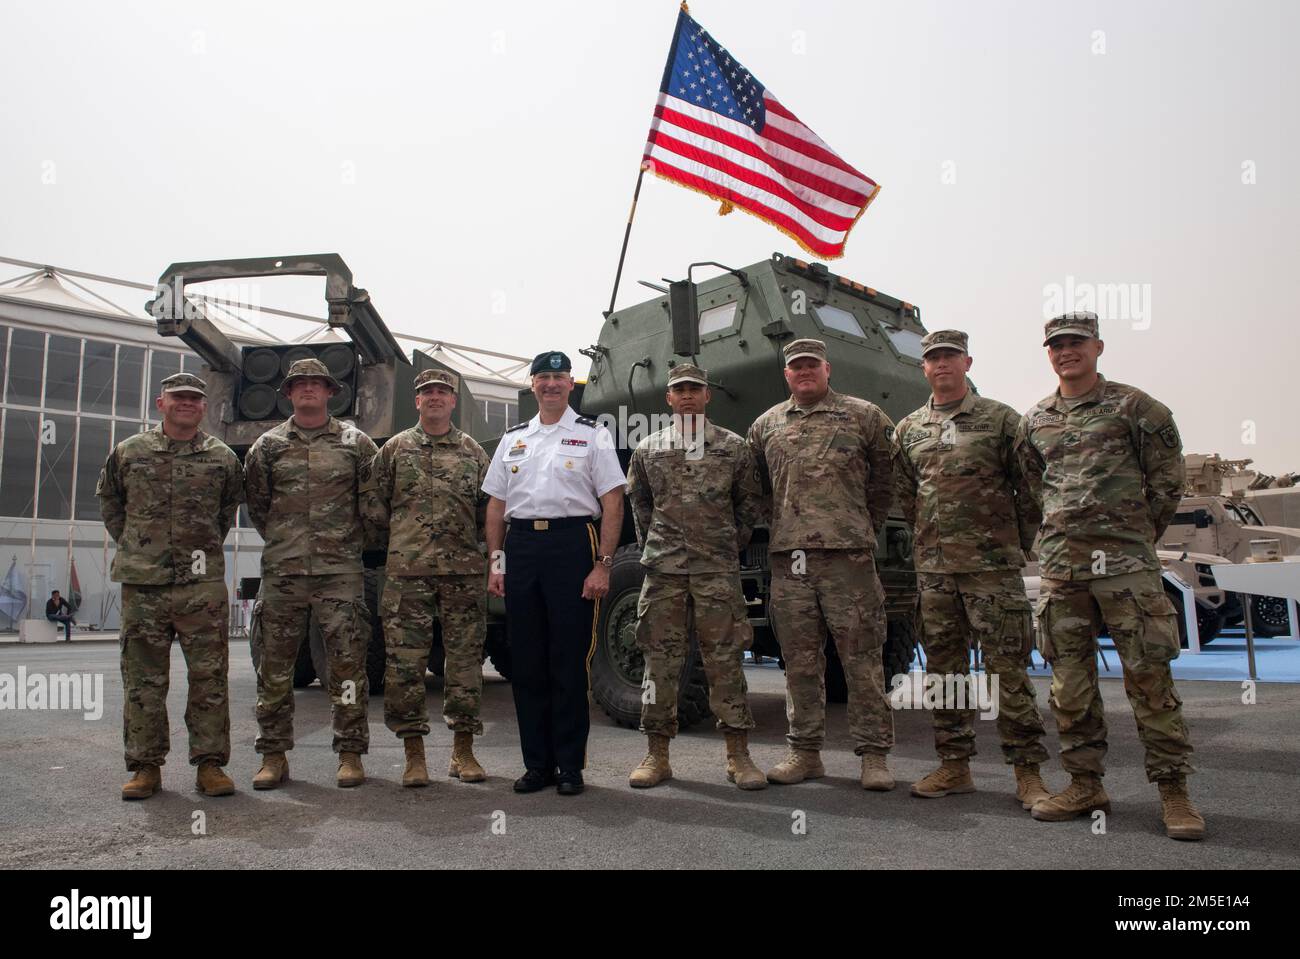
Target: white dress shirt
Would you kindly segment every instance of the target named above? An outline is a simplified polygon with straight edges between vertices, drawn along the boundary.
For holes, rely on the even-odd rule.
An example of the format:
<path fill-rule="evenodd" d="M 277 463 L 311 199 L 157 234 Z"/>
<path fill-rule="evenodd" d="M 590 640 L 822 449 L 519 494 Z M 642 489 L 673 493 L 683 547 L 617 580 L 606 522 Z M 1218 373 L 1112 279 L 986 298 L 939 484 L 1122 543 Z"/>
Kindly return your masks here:
<path fill-rule="evenodd" d="M 525 427 L 509 430 L 503 435 L 490 463 L 482 489 L 488 495 L 504 501 L 506 518 L 544 519 L 601 515 L 599 497 L 610 491 L 626 487 L 626 478 L 620 466 L 613 438 L 605 427 L 581 422 L 572 408 L 566 407 L 561 419 L 553 425 L 543 425 L 538 414 Z"/>

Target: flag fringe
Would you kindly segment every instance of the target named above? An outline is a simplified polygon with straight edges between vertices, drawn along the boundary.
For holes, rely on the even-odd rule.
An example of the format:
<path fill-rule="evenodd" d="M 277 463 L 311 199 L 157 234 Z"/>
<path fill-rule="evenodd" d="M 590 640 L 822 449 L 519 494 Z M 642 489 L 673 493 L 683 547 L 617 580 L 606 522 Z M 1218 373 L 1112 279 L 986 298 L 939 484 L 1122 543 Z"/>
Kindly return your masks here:
<path fill-rule="evenodd" d="M 880 192 L 881 186 L 877 183 L 874 189 L 849 227 L 839 253 L 831 254 L 813 249 L 801 238 L 786 227 L 759 213 L 745 206 L 738 207 L 744 212 L 775 228 L 784 234 L 810 255 L 825 260 L 841 259 L 853 228 Z M 724 215 L 736 207 L 734 202 L 695 186 L 684 183 L 669 175 L 660 172 L 653 161 L 643 161 L 643 168 L 648 168 L 657 178 L 702 195 L 722 205 L 718 215 Z"/>

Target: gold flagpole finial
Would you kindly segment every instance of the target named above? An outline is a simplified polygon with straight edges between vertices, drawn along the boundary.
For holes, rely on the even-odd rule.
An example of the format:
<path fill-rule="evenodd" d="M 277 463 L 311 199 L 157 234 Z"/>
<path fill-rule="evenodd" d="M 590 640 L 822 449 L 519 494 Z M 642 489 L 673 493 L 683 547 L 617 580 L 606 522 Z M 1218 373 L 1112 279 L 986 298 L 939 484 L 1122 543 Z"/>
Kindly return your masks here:
<path fill-rule="evenodd" d="M 685 13 L 689 15 L 690 12 L 688 4 L 683 0 L 680 5 L 681 12 Z"/>

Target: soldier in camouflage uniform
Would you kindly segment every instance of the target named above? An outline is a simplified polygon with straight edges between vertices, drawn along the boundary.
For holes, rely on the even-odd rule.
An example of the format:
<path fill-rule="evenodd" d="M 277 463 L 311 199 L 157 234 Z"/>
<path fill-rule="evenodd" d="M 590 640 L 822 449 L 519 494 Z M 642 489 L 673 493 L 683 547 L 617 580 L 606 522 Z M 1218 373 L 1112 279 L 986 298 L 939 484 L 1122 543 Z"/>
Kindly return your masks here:
<path fill-rule="evenodd" d="M 828 631 L 836 643 L 848 688 L 848 719 L 855 752 L 862 760 L 861 785 L 881 792 L 895 787 L 885 759 L 894 742 L 892 714 L 884 688 L 882 650 L 887 630 L 883 593 L 873 554 L 891 502 L 893 424 L 876 404 L 831 391 L 824 342 L 801 338 L 785 346 L 785 377 L 792 397 L 761 414 L 747 434 L 766 487 L 772 492 L 771 551 L 771 617 L 786 663 L 789 756 L 767 773 L 771 783 L 795 783 L 825 775 L 819 755 L 825 738 L 825 645 Z"/>
<path fill-rule="evenodd" d="M 255 745 L 264 762 L 252 781 L 255 789 L 273 789 L 288 779 L 287 751 L 293 749 L 293 670 L 313 617 L 320 629 L 328 660 L 328 675 L 320 678 L 329 691 L 333 716 L 333 750 L 340 756 L 336 785 L 349 788 L 365 781 L 360 756 L 368 752 L 368 684 L 365 666 L 370 630 L 369 614 L 364 601 L 362 554 L 364 537 L 359 492 L 378 448 L 364 432 L 329 415 L 327 402 L 341 387 L 321 360 L 310 358 L 294 362 L 280 389 L 293 405 L 293 416 L 256 439 L 245 460 L 245 480 L 249 516 L 265 543 L 261 561 L 262 583 L 254 612 L 261 644 L 257 673 L 257 716 L 260 732 Z"/>
<path fill-rule="evenodd" d="M 445 654 L 443 719 L 455 735 L 448 775 L 464 782 L 482 782 L 487 776 L 472 752 L 473 737 L 484 732 L 480 712 L 486 622 L 485 557 L 482 545 L 487 496 L 480 491 L 490 459 L 476 441 L 450 423 L 457 397 L 458 377 L 448 371 L 432 369 L 418 373 L 414 383 L 420 423 L 390 439 L 376 457 L 372 474 L 374 524 L 388 531 L 386 578 L 381 604 L 386 645 L 385 722 L 404 742 L 406 761 L 402 785 L 415 787 L 429 785 L 423 738 L 430 732 L 424 678 L 432 642 L 432 605 L 436 603 Z"/>
<path fill-rule="evenodd" d="M 110 577 L 122 584 L 121 665 L 123 683 L 125 760 L 134 777 L 122 788 L 122 799 L 145 799 L 161 789 L 161 768 L 170 747 L 166 706 L 172 639 L 178 639 L 187 664 L 189 690 L 185 719 L 189 737 L 191 765 L 198 765 L 196 787 L 209 797 L 234 793 L 234 784 L 222 769 L 230 755 L 228 676 L 228 595 L 225 579 L 223 544 L 243 496 L 242 468 L 232 450 L 198 428 L 206 410 L 206 383 L 196 375 L 180 373 L 165 378 L 155 402 L 163 424 L 119 442 L 107 459 L 96 489 L 105 526 L 117 544 Z"/>
<path fill-rule="evenodd" d="M 977 641 L 984 653 L 987 675 L 997 678 L 998 730 L 1006 763 L 1014 764 L 1018 799 L 1026 810 L 1048 795 L 1038 769 L 1048 755 L 1041 742 L 1045 730 L 1027 670 L 1032 640 L 1030 612 L 1020 571 L 1033 544 L 1041 518 L 1013 448 L 1021 417 L 1009 406 L 975 394 L 966 378 L 972 363 L 965 332 L 942 329 L 922 339 L 922 369 L 933 391 L 927 404 L 901 420 L 895 432 L 894 469 L 896 502 L 915 531 L 914 559 L 918 577 L 920 618 L 928 672 L 945 677 L 968 677 L 971 646 Z M 951 703 L 934 713 L 936 748 L 942 766 L 912 786 L 912 795 L 930 798 L 976 791 L 969 770 L 969 757 L 975 754 L 974 711 Z"/>
<path fill-rule="evenodd" d="M 645 683 L 641 727 L 649 739 L 649 754 L 629 777 L 630 786 L 644 789 L 672 777 L 668 743 L 676 735 L 678 682 L 694 629 L 708 681 L 711 708 L 727 743 L 727 778 L 743 789 L 764 789 L 767 780 L 749 756 L 747 738 L 753 723 L 742 666 L 744 650 L 753 643 L 739 576 L 739 553 L 749 542 L 754 526 L 763 516 L 762 490 L 750 449 L 740 436 L 706 421 L 706 407 L 710 397 L 706 370 L 683 362 L 669 372 L 666 399 L 673 412 L 673 426 L 644 438 L 630 458 L 628 495 L 647 573 L 638 603 L 637 643 L 645 656 Z"/>
<path fill-rule="evenodd" d="M 1034 804 L 1033 818 L 1053 822 L 1110 808 L 1103 786 L 1106 729 L 1096 667 L 1096 638 L 1104 626 L 1113 640 L 1123 666 L 1124 683 L 1145 749 L 1147 778 L 1158 783 L 1167 835 L 1177 839 L 1201 839 L 1206 827 L 1185 790 L 1192 749 L 1169 665 L 1181 650 L 1174 609 L 1163 591 L 1156 547 L 1180 502 L 1184 476 L 1180 436 L 1169 409 L 1137 388 L 1105 380 L 1095 369 L 1103 348 L 1095 313 L 1074 313 L 1047 322 L 1044 346 L 1061 385 L 1026 414 L 1017 437 L 1017 451 L 1043 513 L 1039 557 L 1042 577 L 1038 613 L 1042 651 L 1053 670 L 1050 701 L 1059 726 L 1062 764 L 1073 778 L 1065 792 Z"/>

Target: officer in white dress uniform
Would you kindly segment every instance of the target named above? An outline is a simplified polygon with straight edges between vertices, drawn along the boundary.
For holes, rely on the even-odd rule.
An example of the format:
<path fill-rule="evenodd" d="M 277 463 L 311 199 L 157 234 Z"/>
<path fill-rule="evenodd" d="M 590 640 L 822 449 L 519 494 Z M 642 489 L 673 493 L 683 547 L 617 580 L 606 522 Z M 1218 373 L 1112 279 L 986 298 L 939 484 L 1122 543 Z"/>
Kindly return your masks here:
<path fill-rule="evenodd" d="M 599 601 L 609 590 L 609 572 L 622 524 L 625 482 L 611 434 L 594 420 L 580 416 L 567 404 L 574 385 L 570 360 L 563 352 L 548 351 L 536 357 L 531 367 L 532 387 L 540 412 L 529 421 L 506 431 L 497 447 L 482 488 L 489 497 L 486 530 L 491 566 L 488 592 L 505 598 L 513 668 L 512 684 L 526 773 L 513 785 L 517 792 L 532 792 L 553 784 L 562 795 L 581 793 L 589 724 L 589 664 L 595 641 L 595 623 Z"/>

